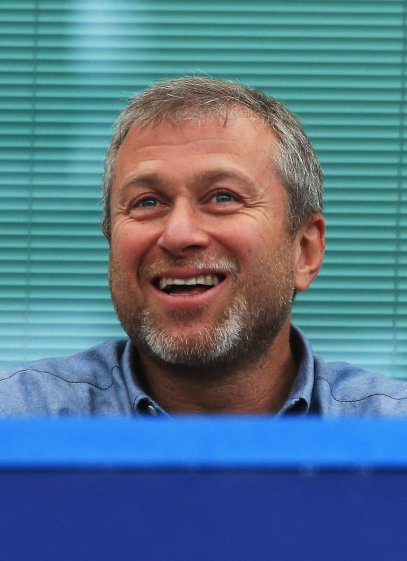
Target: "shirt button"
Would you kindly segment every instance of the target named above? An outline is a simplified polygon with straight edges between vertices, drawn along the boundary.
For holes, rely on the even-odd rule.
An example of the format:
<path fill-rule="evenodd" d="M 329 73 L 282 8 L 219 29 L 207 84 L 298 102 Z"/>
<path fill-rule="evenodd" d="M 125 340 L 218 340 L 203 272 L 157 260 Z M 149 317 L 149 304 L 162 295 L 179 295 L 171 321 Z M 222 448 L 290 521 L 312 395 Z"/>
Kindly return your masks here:
<path fill-rule="evenodd" d="M 154 406 L 155 405 L 150 404 L 147 406 L 147 410 L 149 414 L 153 416 L 157 416 L 159 414 L 157 410 Z"/>

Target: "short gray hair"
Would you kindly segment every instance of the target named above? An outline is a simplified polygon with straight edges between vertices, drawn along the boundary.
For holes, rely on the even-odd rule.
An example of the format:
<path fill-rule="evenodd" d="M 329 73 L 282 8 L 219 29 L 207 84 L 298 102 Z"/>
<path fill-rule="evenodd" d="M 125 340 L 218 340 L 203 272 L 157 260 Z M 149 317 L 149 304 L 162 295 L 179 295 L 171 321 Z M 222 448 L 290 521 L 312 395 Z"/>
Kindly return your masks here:
<path fill-rule="evenodd" d="M 323 176 L 321 168 L 311 144 L 296 116 L 277 100 L 257 90 L 231 81 L 221 80 L 210 77 L 197 77 L 191 76 L 166 81 L 153 85 L 139 95 L 132 98 L 117 120 L 115 130 L 106 157 L 103 190 L 104 211 L 103 226 L 105 233 L 110 236 L 110 213 L 111 191 L 114 180 L 115 164 L 119 149 L 127 134 L 134 124 L 154 127 L 166 121 L 181 122 L 213 113 L 226 120 L 230 110 L 242 108 L 261 118 L 277 137 L 279 153 L 273 155 L 273 161 L 278 175 L 288 192 L 288 215 L 289 227 L 292 234 L 313 214 L 321 213 L 323 208 Z"/>

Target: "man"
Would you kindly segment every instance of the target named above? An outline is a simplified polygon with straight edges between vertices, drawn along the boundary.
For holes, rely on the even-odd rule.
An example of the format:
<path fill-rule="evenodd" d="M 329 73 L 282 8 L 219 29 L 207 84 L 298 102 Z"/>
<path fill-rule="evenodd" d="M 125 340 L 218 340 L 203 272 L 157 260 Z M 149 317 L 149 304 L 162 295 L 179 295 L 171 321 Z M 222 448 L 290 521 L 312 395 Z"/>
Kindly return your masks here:
<path fill-rule="evenodd" d="M 407 410 L 407 384 L 371 374 L 344 363 L 326 364 L 315 356 L 303 335 L 289 324 L 294 293 L 308 288 L 320 269 L 324 252 L 324 220 L 322 214 L 322 173 L 312 148 L 296 117 L 274 99 L 232 82 L 194 77 L 168 81 L 152 87 L 131 101 L 121 115 L 107 155 L 104 185 L 105 213 L 103 231 L 110 245 L 110 289 L 117 314 L 130 340 L 109 342 L 69 358 L 50 359 L 12 369 L 0 376 L 0 410 L 5 414 L 133 414 L 170 415 L 174 413 L 373 414 L 404 414 Z"/>

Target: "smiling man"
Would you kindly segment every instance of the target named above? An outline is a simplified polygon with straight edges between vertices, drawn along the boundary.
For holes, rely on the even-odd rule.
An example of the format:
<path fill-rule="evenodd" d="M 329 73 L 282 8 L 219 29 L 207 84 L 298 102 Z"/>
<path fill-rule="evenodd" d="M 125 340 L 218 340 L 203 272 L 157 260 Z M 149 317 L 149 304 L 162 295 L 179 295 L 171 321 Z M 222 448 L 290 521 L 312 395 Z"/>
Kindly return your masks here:
<path fill-rule="evenodd" d="M 322 214 L 322 173 L 312 147 L 296 117 L 274 98 L 232 82 L 193 77 L 163 82 L 134 98 L 120 116 L 107 156 L 104 185 L 105 210 L 103 231 L 110 245 L 109 285 L 117 315 L 129 337 L 127 341 L 109 342 L 69 358 L 46 360 L 11 369 L 0 377 L 0 410 L 5 414 L 152 414 L 193 413 L 402 414 L 407 412 L 407 384 L 368 373 L 346 363 L 327 364 L 316 357 L 302 333 L 291 325 L 291 306 L 296 292 L 307 290 L 320 269 L 324 252 L 324 220 Z"/>

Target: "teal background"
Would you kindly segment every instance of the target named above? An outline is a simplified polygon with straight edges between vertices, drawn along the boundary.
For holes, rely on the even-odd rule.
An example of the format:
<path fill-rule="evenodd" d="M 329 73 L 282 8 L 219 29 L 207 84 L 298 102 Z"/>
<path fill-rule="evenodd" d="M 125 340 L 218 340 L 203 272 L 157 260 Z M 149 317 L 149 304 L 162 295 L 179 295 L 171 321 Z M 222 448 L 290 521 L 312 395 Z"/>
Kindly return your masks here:
<path fill-rule="evenodd" d="M 115 118 L 127 98 L 157 80 L 194 73 L 239 80 L 279 98 L 300 117 L 317 150 L 326 175 L 327 256 L 323 270 L 311 290 L 296 299 L 294 317 L 323 358 L 348 360 L 373 370 L 399 376 L 407 376 L 407 308 L 406 23 L 407 3 L 403 0 L 335 1 L 156 1 L 125 0 L 0 1 L 0 364 L 74 352 L 122 333 L 111 306 L 106 279 L 107 245 L 100 233 L 100 189 L 104 155 Z"/>

